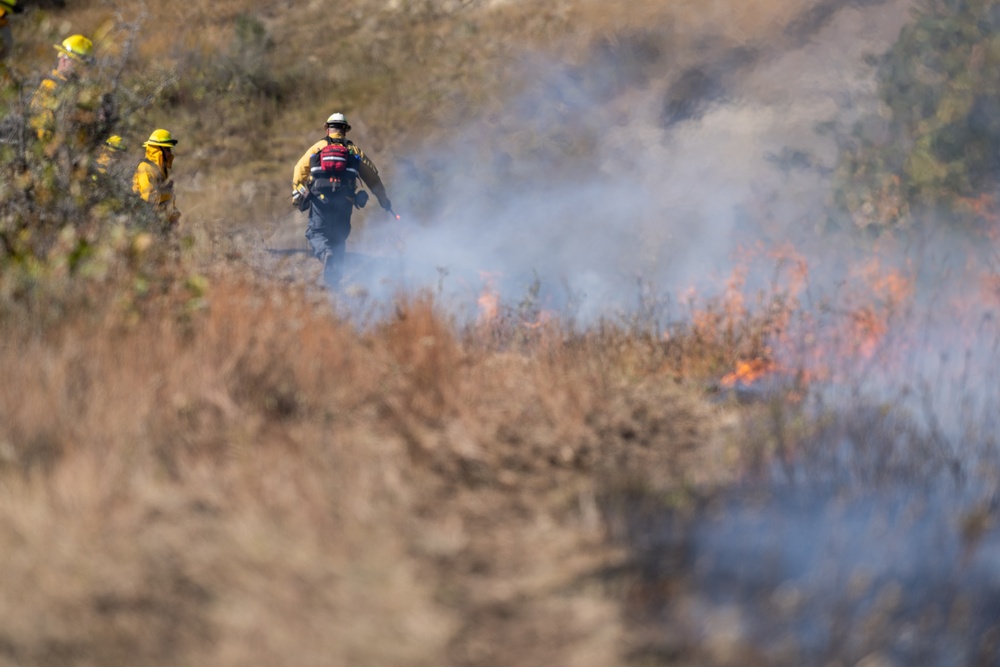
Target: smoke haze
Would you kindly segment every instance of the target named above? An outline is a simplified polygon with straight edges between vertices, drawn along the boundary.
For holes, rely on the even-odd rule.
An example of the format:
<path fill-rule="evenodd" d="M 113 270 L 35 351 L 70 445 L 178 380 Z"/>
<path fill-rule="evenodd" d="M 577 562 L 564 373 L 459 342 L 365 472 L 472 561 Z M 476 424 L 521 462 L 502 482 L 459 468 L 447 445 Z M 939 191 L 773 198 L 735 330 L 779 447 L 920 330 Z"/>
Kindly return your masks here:
<path fill-rule="evenodd" d="M 860 657 L 872 647 L 841 646 L 838 632 L 858 638 L 885 591 L 902 591 L 885 618 L 904 632 L 880 648 L 887 655 L 939 665 L 975 660 L 995 617 L 995 534 L 986 535 L 970 555 L 958 525 L 996 499 L 994 472 L 997 340 L 994 298 L 980 298 L 982 275 L 996 269 L 972 239 L 950 231 L 948 224 L 929 234 L 864 244 L 851 226 L 841 237 L 819 233 L 830 215 L 831 175 L 839 160 L 835 133 L 880 110 L 871 57 L 886 52 L 910 17 L 913 1 L 819 2 L 801 15 L 775 44 L 707 43 L 699 59 L 674 66 L 668 44 L 639 39 L 652 66 L 638 76 L 613 57 L 596 58 L 586 73 L 532 61 L 525 69 L 535 83 L 511 104 L 504 120 L 459 130 L 446 150 L 437 150 L 442 200 L 406 245 L 407 285 L 433 284 L 435 266 L 448 268 L 442 292 L 475 316 L 475 296 L 488 284 L 508 303 L 517 303 L 533 279 L 540 280 L 545 307 L 566 311 L 583 325 L 636 310 L 644 283 L 675 304 L 691 292 L 706 300 L 725 291 L 740 247 L 762 247 L 744 278 L 746 292 L 783 286 L 767 251 L 788 245 L 809 266 L 807 291 L 796 296 L 814 319 L 807 333 L 775 352 L 788 367 L 825 368 L 830 376 L 810 387 L 816 413 L 832 415 L 831 431 L 793 453 L 801 460 L 765 481 L 761 507 L 745 509 L 740 498 L 714 515 L 696 515 L 677 544 L 653 545 L 649 567 L 662 568 L 674 548 L 686 549 L 697 584 L 688 601 L 669 598 L 670 623 L 711 644 L 722 614 L 736 633 L 735 645 L 764 651 L 786 634 L 810 660 Z M 936 625 L 926 637 L 905 631 L 937 604 L 969 606 L 972 622 L 962 630 Z M 863 353 L 866 315 L 886 326 L 871 350 Z M 796 605 L 786 617 L 766 610 L 783 592 L 794 591 Z M 865 593 L 844 592 L 859 572 L 869 578 Z M 660 523 L 631 536 L 633 546 L 665 529 Z M 569 157 L 574 140 L 593 147 L 579 162 Z M 469 149 L 486 139 L 498 152 L 485 156 Z M 844 476 L 816 495 L 840 471 Z M 537 150 L 510 150 L 527 143 Z M 417 154 L 414 164 L 433 162 Z"/>
<path fill-rule="evenodd" d="M 910 17 L 913 0 L 816 2 L 792 21 L 774 43 L 738 43 L 723 37 L 701 39 L 693 55 L 671 50 L 671 27 L 649 28 L 613 44 L 599 43 L 582 65 L 559 65 L 536 54 L 525 57 L 518 72 L 503 74 L 524 84 L 501 112 L 450 132 L 450 140 L 405 157 L 397 184 L 401 212 L 430 188 L 436 195 L 417 220 L 376 227 L 366 238 L 378 247 L 404 229 L 401 258 L 389 277 L 377 274 L 367 284 L 376 297 L 390 298 L 398 289 L 433 289 L 463 318 L 477 317 L 477 297 L 488 288 L 505 304 L 517 304 L 536 284 L 540 305 L 585 327 L 601 318 L 629 317 L 651 289 L 660 304 L 674 304 L 668 318 L 684 318 L 687 298 L 706 300 L 721 295 L 738 267 L 746 294 L 786 288 L 771 251 L 789 247 L 808 267 L 808 286 L 798 297 L 803 307 L 815 308 L 816 325 L 808 334 L 832 339 L 823 365 L 838 367 L 839 378 L 864 387 L 866 395 L 884 398 L 930 391 L 950 434 L 957 438 L 962 429 L 955 406 L 975 404 L 985 420 L 993 390 L 988 378 L 969 372 L 970 358 L 985 369 L 995 357 L 995 333 L 987 326 L 995 303 L 969 297 L 991 266 L 972 240 L 949 231 L 947 225 L 929 235 L 860 243 L 850 221 L 843 233 L 822 232 L 831 212 L 831 175 L 839 159 L 835 128 L 845 132 L 859 119 L 878 117 L 879 105 L 873 61 L 891 46 Z M 851 313 L 877 312 L 890 325 L 873 351 L 856 359 L 841 352 L 859 344 Z M 822 352 L 789 348 L 775 350 L 785 365 L 814 364 Z M 898 278 L 913 288 L 901 297 L 879 291 Z M 753 262 L 736 257 L 739 248 L 756 248 Z"/>
<path fill-rule="evenodd" d="M 724 40 L 709 40 L 699 61 L 677 67 L 665 33 L 660 44 L 647 32 L 611 55 L 599 50 L 585 67 L 562 67 L 526 58 L 521 76 L 526 88 L 499 117 L 453 131 L 449 143 L 407 158 L 407 163 L 432 172 L 436 203 L 419 221 L 423 229 L 406 234 L 404 283 L 412 287 L 438 284 L 440 267 L 448 270 L 456 293 L 474 288 L 479 271 L 501 276 L 498 284 L 503 300 L 516 301 L 536 275 L 553 308 L 576 302 L 581 322 L 618 314 L 636 306 L 639 280 L 666 294 L 677 295 L 694 286 L 702 295 L 723 287 L 736 246 L 761 240 L 772 246 L 790 241 L 805 251 L 817 245 L 815 230 L 823 224 L 829 194 L 829 174 L 838 159 L 834 139 L 816 129 L 824 122 L 845 126 L 877 105 L 872 66 L 865 64 L 865 55 L 883 53 L 896 38 L 912 2 L 818 3 L 818 9 L 788 28 L 785 43 L 734 45 Z M 398 188 L 410 189 L 405 169 Z"/>

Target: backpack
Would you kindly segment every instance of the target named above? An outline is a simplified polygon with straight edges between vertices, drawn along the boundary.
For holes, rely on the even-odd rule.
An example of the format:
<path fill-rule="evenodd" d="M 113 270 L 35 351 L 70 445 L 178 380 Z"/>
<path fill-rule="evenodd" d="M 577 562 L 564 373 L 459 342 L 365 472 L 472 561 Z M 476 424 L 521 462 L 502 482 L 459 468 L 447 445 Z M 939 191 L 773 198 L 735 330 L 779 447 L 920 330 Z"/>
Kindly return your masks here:
<path fill-rule="evenodd" d="M 312 178 L 312 188 L 316 190 L 336 190 L 340 188 L 347 188 L 350 192 L 354 191 L 360 163 L 360 157 L 351 151 L 348 143 L 342 139 L 326 137 L 328 144 L 310 157 L 310 171 Z"/>

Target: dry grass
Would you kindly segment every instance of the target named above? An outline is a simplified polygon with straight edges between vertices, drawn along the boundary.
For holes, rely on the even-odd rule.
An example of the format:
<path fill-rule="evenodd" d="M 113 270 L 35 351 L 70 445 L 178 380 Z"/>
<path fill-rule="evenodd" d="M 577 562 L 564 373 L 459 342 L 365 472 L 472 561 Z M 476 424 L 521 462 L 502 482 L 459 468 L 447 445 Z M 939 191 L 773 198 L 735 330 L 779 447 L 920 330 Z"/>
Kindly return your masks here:
<path fill-rule="evenodd" d="M 649 373 L 619 372 L 622 357 L 636 354 L 595 339 L 568 340 L 554 331 L 543 341 L 507 354 L 459 341 L 428 298 L 400 303 L 396 318 L 363 335 L 296 291 L 219 274 L 204 308 L 187 320 L 170 297 L 149 305 L 144 319 L 125 325 L 115 302 L 66 320 L 37 337 L 24 322 L 4 325 L 0 494 L 0 529 L 4 538 L 5 604 L 0 606 L 0 663 L 24 665 L 125 663 L 164 664 L 540 664 L 551 658 L 592 665 L 614 664 L 620 634 L 613 604 L 585 581 L 618 557 L 604 542 L 594 495 L 621 484 L 659 487 L 723 477 L 726 470 L 713 468 L 712 443 L 722 443 L 710 409 L 692 394 Z"/>
<path fill-rule="evenodd" d="M 194 244 L 174 267 L 130 258 L 91 287 L 55 283 L 39 287 L 25 303 L 4 293 L 0 332 L 0 540 L 6 547 L 0 554 L 0 665 L 565 665 L 605 667 L 628 662 L 631 637 L 620 605 L 627 582 L 613 575 L 628 555 L 609 540 L 599 502 L 637 492 L 673 508 L 785 453 L 782 435 L 809 436 L 815 426 L 784 423 L 781 398 L 750 410 L 707 400 L 705 387 L 741 360 L 767 357 L 767 341 L 786 321 L 793 305 L 763 304 L 764 318 L 724 301 L 696 310 L 666 337 L 643 321 L 575 331 L 554 319 L 528 328 L 517 318 L 460 328 L 425 294 L 399 299 L 393 316 L 365 329 L 346 321 L 293 268 L 287 276 L 247 238 L 287 214 L 286 186 L 291 166 L 334 106 L 352 114 L 360 142 L 393 179 L 393 151 L 444 137 L 455 124 L 480 114 L 494 131 L 511 127 L 501 103 L 524 85 L 513 65 L 530 49 L 544 50 L 572 70 L 651 36 L 660 49 L 637 65 L 647 82 L 673 74 L 705 43 L 758 44 L 781 32 L 797 14 L 798 2 L 633 2 L 609 9 L 607 3 L 475 3 L 455 13 L 417 3 L 359 2 L 343 10 L 344 29 L 333 63 L 326 59 L 328 3 L 226 1 L 150 5 L 128 77 L 142 90 L 179 76 L 162 98 L 128 118 L 124 128 L 135 146 L 155 127 L 168 127 L 180 138 L 176 166 L 178 199 Z M 248 70 L 233 77 L 202 65 L 233 54 L 233 23 L 248 14 L 263 26 L 276 47 L 262 52 L 278 92 L 215 90 L 213 84 L 247 82 Z M 67 33 L 96 31 L 112 15 L 106 4 L 91 1 L 38 19 L 22 37 L 25 70 L 48 67 L 52 42 Z"/>

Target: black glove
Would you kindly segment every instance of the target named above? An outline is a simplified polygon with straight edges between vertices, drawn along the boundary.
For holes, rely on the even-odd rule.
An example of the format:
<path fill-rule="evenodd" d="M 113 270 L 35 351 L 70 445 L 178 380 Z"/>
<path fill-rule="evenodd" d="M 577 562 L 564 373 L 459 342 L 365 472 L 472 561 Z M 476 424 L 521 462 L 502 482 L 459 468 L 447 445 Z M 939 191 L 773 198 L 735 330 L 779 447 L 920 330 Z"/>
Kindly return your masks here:
<path fill-rule="evenodd" d="M 387 211 L 391 211 L 392 208 L 391 203 L 388 197 L 384 197 L 379 200 L 380 207 Z"/>

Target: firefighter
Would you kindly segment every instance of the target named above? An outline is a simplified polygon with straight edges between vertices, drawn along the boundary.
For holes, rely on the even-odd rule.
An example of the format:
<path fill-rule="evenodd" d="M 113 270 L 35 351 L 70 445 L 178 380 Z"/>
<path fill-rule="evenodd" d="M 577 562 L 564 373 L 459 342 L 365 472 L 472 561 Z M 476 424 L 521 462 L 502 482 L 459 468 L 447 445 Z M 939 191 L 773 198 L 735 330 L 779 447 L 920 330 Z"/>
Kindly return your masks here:
<path fill-rule="evenodd" d="M 6 65 L 6 61 L 13 51 L 13 38 L 11 29 L 9 23 L 9 17 L 13 14 L 22 12 L 24 8 L 17 5 L 17 0 L 0 0 L 0 75 L 5 75 Z"/>
<path fill-rule="evenodd" d="M 101 95 L 89 78 L 89 70 L 93 62 L 93 42 L 83 35 L 72 35 L 53 47 L 59 52 L 56 69 L 42 81 L 31 98 L 29 109 L 29 124 L 50 155 L 59 147 L 68 144 L 75 149 L 89 150 L 95 148 L 109 135 L 111 127 L 117 119 L 111 95 Z"/>
<path fill-rule="evenodd" d="M 102 145 L 99 153 L 94 162 L 94 166 L 96 174 L 107 174 L 109 170 L 114 171 L 127 149 L 124 141 L 120 135 L 112 135 Z"/>
<path fill-rule="evenodd" d="M 91 165 L 91 176 L 94 186 L 94 218 L 105 219 L 110 215 L 124 213 L 135 213 L 148 206 L 132 194 L 132 182 L 133 172 L 132 165 L 128 164 L 128 148 L 123 138 L 118 135 L 112 135 L 102 145 Z"/>
<path fill-rule="evenodd" d="M 346 242 L 351 230 L 351 216 L 355 207 L 362 208 L 367 203 L 368 193 L 357 188 L 358 178 L 374 194 L 383 210 L 391 211 L 391 204 L 376 167 L 358 146 L 345 137 L 351 127 L 344 114 L 338 112 L 329 116 L 325 124 L 327 136 L 311 146 L 296 163 L 292 175 L 293 204 L 302 211 L 309 210 L 309 216 L 306 237 L 316 258 L 323 262 L 323 277 L 328 287 L 335 289 L 340 282 L 346 250 Z"/>
<path fill-rule="evenodd" d="M 175 205 L 173 189 L 173 181 L 169 178 L 173 160 L 173 148 L 178 142 L 172 137 L 170 132 L 164 129 L 155 129 L 147 141 L 142 144 L 145 149 L 145 157 L 138 165 L 134 174 L 132 190 L 143 200 L 151 204 L 161 217 L 166 229 L 176 228 L 181 216 Z"/>

